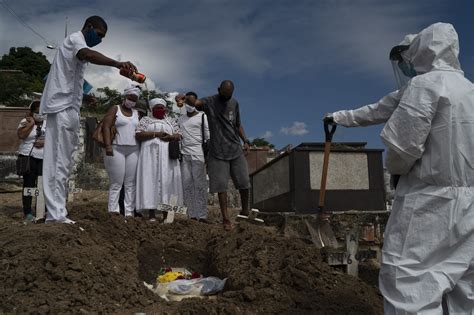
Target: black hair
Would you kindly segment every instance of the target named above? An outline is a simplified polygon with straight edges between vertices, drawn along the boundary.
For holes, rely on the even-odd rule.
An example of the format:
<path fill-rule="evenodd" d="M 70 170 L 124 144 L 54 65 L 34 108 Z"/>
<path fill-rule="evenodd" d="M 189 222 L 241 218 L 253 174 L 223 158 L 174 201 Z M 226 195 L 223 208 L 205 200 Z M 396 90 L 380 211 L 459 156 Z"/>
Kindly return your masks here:
<path fill-rule="evenodd" d="M 88 25 L 92 25 L 95 28 L 103 28 L 106 32 L 108 28 L 107 24 L 103 18 L 99 16 L 91 16 L 87 18 L 84 24 L 83 29 L 87 28 Z"/>
<path fill-rule="evenodd" d="M 198 96 L 195 92 L 191 91 L 189 92 L 188 93 L 187 91 L 186 96 L 194 96 L 197 100 Z"/>
<path fill-rule="evenodd" d="M 40 102 L 39 100 L 35 100 L 37 101 L 33 101 L 30 105 L 29 108 L 31 112 L 35 111 L 36 109 L 40 107 Z"/>

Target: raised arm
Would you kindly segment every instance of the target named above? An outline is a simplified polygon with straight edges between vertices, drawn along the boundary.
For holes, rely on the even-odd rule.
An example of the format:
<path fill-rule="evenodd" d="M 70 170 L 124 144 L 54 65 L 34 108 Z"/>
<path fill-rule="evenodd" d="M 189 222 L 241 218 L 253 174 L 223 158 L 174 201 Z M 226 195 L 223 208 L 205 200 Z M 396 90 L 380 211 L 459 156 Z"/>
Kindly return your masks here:
<path fill-rule="evenodd" d="M 192 98 L 186 97 L 186 95 L 182 94 L 178 94 L 175 98 L 175 100 L 180 108 L 184 103 L 185 102 L 191 105 L 194 105 L 198 110 L 202 110 L 203 105 L 204 107 L 204 102 L 202 99 L 198 99 L 194 101 Z"/>
<path fill-rule="evenodd" d="M 401 96 L 404 92 L 397 90 L 390 93 L 375 103 L 371 104 L 352 110 L 343 110 L 333 113 L 332 116 L 335 123 L 347 127 L 352 127 L 373 125 L 377 124 L 384 123 L 389 119 L 399 104 Z"/>
<path fill-rule="evenodd" d="M 106 56 L 94 50 L 87 48 L 83 48 L 78 51 L 76 55 L 78 59 L 87 61 L 94 64 L 99 65 L 110 66 L 115 67 L 120 69 L 123 68 L 130 70 L 135 71 L 137 70 L 135 66 L 130 62 L 123 62 L 117 61 Z"/>
<path fill-rule="evenodd" d="M 22 121 L 20 124 L 18 129 L 17 130 L 17 134 L 18 138 L 22 140 L 26 139 L 35 125 L 35 122 L 33 118 L 29 116 L 25 117 L 26 121 Z"/>

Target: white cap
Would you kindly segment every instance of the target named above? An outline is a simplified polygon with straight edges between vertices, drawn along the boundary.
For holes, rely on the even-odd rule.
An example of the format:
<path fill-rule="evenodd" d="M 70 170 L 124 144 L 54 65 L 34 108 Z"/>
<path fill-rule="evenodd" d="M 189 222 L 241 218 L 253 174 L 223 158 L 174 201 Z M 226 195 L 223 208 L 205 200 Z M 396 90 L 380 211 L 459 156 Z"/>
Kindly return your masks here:
<path fill-rule="evenodd" d="M 159 105 L 165 106 L 165 108 L 167 104 L 165 100 L 161 98 L 155 98 L 149 101 L 150 110 L 151 109 L 156 106 Z"/>

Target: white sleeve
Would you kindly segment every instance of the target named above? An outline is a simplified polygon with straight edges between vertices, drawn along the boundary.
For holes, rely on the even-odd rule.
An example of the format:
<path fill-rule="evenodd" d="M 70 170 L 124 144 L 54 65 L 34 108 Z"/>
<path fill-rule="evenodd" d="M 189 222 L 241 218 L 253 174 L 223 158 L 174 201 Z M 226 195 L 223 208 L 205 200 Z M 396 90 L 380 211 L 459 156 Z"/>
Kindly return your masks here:
<path fill-rule="evenodd" d="M 391 174 L 400 175 L 407 174 L 411 169 L 417 160 L 421 158 L 425 149 L 425 143 L 431 130 L 431 124 L 437 110 L 438 102 L 438 91 L 435 91 L 421 84 L 417 86 L 412 80 L 409 86 L 406 90 L 399 104 L 386 124 L 382 131 L 381 136 L 383 142 L 388 148 L 386 155 L 386 167 Z"/>
<path fill-rule="evenodd" d="M 367 105 L 354 110 L 344 110 L 333 113 L 334 121 L 339 125 L 347 127 L 352 127 L 373 125 L 383 123 L 387 121 L 397 107 L 404 92 L 398 89 L 397 91 L 392 92 L 385 96 L 376 103 Z"/>
<path fill-rule="evenodd" d="M 88 47 L 85 41 L 84 37 L 81 32 L 77 32 L 70 35 L 70 40 L 73 46 L 72 49 L 74 57 L 75 56 L 77 56 L 78 51 L 84 48 L 88 48 Z"/>
<path fill-rule="evenodd" d="M 207 115 L 203 113 L 204 119 L 204 136 L 205 140 L 209 140 L 210 138 L 209 124 L 208 123 Z"/>
<path fill-rule="evenodd" d="M 177 134 L 181 135 L 181 131 L 177 121 L 179 120 L 176 119 L 170 119 L 169 122 L 171 125 L 172 126 L 173 134 Z"/>
<path fill-rule="evenodd" d="M 149 118 L 147 117 L 143 117 L 139 122 L 136 128 L 136 133 L 144 132 L 147 131 L 147 127 L 149 123 Z"/>
<path fill-rule="evenodd" d="M 26 126 L 27 122 L 26 118 L 23 118 L 20 122 L 17 129 L 20 129 Z"/>

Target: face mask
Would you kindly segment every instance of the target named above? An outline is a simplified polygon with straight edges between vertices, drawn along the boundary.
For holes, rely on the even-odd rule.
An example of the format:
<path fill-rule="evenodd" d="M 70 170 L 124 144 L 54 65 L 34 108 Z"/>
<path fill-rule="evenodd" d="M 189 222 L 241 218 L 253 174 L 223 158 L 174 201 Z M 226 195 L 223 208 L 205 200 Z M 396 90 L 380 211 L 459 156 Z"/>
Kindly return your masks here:
<path fill-rule="evenodd" d="M 37 122 L 43 122 L 44 120 L 44 115 L 39 114 L 37 113 L 33 113 L 33 117 L 36 123 Z"/>
<path fill-rule="evenodd" d="M 98 35 L 94 28 L 90 28 L 90 30 L 86 32 L 85 36 L 85 40 L 88 47 L 93 47 L 100 43 L 101 43 L 102 40 Z"/>
<path fill-rule="evenodd" d="M 192 113 L 196 110 L 195 107 L 187 104 L 185 104 L 185 108 L 187 113 Z"/>
<path fill-rule="evenodd" d="M 404 61 L 399 62 L 401 61 L 394 60 L 396 61 L 392 61 L 392 65 L 397 85 L 399 89 L 407 85 L 410 80 L 417 75 L 417 74 L 412 64 L 408 62 Z"/>
<path fill-rule="evenodd" d="M 128 99 L 125 99 L 124 104 L 125 107 L 129 109 L 131 109 L 135 107 L 136 104 L 137 103 Z"/>
<path fill-rule="evenodd" d="M 404 75 L 411 78 L 415 77 L 417 74 L 412 64 L 410 63 L 405 62 L 402 62 L 398 63 L 398 66 Z"/>
<path fill-rule="evenodd" d="M 152 113 L 155 118 L 159 119 L 163 119 L 165 117 L 166 111 L 164 108 L 158 107 L 156 107 L 152 109 Z"/>
<path fill-rule="evenodd" d="M 226 102 L 230 100 L 231 98 L 232 97 L 228 97 L 221 95 L 219 95 L 220 99 L 224 102 Z"/>

